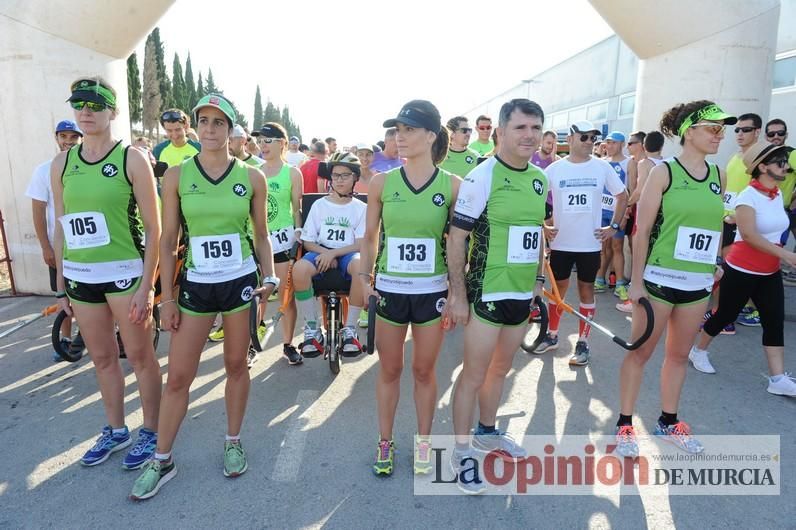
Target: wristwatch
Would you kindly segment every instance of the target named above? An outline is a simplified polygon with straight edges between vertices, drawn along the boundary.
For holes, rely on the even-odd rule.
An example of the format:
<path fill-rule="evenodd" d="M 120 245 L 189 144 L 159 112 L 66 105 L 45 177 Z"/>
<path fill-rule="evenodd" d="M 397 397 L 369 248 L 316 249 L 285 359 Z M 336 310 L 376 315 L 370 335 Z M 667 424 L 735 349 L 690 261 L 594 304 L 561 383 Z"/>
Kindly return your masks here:
<path fill-rule="evenodd" d="M 619 223 L 613 222 L 610 224 L 610 228 L 615 229 L 613 230 L 618 231 L 620 227 Z"/>
<path fill-rule="evenodd" d="M 280 279 L 278 277 L 274 276 L 267 276 L 263 278 L 262 284 L 263 288 L 266 284 L 270 284 L 274 285 L 274 290 L 275 290 L 279 287 L 280 283 Z"/>

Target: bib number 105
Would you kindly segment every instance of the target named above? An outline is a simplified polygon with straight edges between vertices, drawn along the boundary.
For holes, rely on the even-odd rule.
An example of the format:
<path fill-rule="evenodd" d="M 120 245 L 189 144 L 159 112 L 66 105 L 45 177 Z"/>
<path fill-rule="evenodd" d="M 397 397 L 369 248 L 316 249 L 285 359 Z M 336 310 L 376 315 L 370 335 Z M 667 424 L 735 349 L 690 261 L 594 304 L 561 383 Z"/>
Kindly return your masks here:
<path fill-rule="evenodd" d="M 77 235 L 79 236 L 87 234 L 95 234 L 97 231 L 97 227 L 92 217 L 77 217 L 71 219 L 68 221 L 73 235 Z"/>

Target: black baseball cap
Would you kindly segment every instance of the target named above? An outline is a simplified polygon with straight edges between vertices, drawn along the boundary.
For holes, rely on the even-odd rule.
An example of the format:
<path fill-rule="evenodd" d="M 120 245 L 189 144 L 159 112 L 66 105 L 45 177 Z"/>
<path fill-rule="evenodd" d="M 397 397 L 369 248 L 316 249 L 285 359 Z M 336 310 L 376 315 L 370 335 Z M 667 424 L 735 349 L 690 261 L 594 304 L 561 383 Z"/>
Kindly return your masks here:
<path fill-rule="evenodd" d="M 250 136 L 256 137 L 261 136 L 269 138 L 276 138 L 288 140 L 285 134 L 280 128 L 267 125 L 263 125 L 259 131 L 253 131 Z"/>
<path fill-rule="evenodd" d="M 441 128 L 441 117 L 439 111 L 431 102 L 424 100 L 412 100 L 404 105 L 396 118 L 389 119 L 383 122 L 383 127 L 388 128 L 395 127 L 398 122 L 412 127 L 418 127 L 426 129 L 435 133 L 439 133 Z"/>

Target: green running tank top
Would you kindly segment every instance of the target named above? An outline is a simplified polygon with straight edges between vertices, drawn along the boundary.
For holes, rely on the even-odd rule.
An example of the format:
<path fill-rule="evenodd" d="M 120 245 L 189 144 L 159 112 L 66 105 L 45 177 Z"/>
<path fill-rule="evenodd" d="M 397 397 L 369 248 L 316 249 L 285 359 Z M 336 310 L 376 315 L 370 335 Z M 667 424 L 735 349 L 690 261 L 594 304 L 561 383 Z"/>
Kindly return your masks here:
<path fill-rule="evenodd" d="M 82 157 L 82 145 L 73 146 L 67 153 L 65 164 L 61 177 L 63 188 L 64 215 L 60 220 L 64 234 L 63 261 L 64 278 L 94 284 L 135 278 L 143 275 L 143 228 L 130 181 L 126 173 L 127 148 L 119 141 L 101 160 L 92 163 L 86 162 Z"/>
<path fill-rule="evenodd" d="M 441 169 L 436 169 L 431 178 L 422 188 L 415 190 L 408 181 L 404 169 L 400 167 L 386 172 L 384 176 L 384 187 L 381 195 L 383 236 L 377 260 L 376 288 L 393 293 L 415 294 L 436 293 L 447 289 L 447 267 L 443 244 L 443 236 L 452 203 L 452 175 Z"/>
<path fill-rule="evenodd" d="M 290 176 L 290 166 L 284 163 L 278 174 L 272 177 L 267 178 L 268 189 L 267 218 L 269 231 L 273 232 L 288 227 L 293 227 L 294 223 L 292 201 L 292 182 Z"/>
<path fill-rule="evenodd" d="M 643 279 L 655 284 L 687 291 L 694 291 L 712 288 L 716 259 L 719 249 L 724 211 L 719 170 L 716 165 L 706 163 L 708 170 L 707 177 L 701 181 L 694 179 L 677 159 L 673 158 L 664 162 L 669 171 L 670 181 L 668 188 L 664 191 L 658 213 L 650 235 L 648 257 Z"/>
<path fill-rule="evenodd" d="M 249 165 L 237 159 L 233 159 L 224 174 L 215 181 L 208 177 L 197 156 L 182 162 L 178 189 L 184 232 L 188 245 L 184 266 L 188 280 L 200 283 L 217 283 L 238 278 L 256 270 L 252 241 L 247 232 L 253 191 L 248 175 Z"/>

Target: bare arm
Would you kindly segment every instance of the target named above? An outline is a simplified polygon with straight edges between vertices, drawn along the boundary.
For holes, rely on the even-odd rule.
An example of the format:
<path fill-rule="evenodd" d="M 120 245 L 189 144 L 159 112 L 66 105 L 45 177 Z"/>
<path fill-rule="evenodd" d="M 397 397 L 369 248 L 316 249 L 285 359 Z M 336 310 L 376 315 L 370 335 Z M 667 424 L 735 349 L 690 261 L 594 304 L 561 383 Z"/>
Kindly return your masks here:
<path fill-rule="evenodd" d="M 64 151 L 55 157 L 51 165 L 50 174 L 56 221 L 54 235 L 54 241 L 52 242 L 57 272 L 57 292 L 65 292 L 65 282 L 63 276 L 63 251 L 64 237 L 61 224 L 58 220 L 64 215 L 65 210 L 63 202 L 63 184 L 61 180 L 61 175 L 65 165 L 67 155 Z M 71 316 L 71 310 L 68 309 L 68 300 L 62 299 L 66 300 L 62 306 Z"/>
<path fill-rule="evenodd" d="M 375 261 L 378 250 L 378 243 L 381 224 L 382 207 L 381 196 L 384 185 L 384 174 L 377 174 L 371 181 L 369 188 L 367 209 L 366 212 L 366 228 L 360 251 L 361 279 L 366 288 L 365 293 L 366 297 L 372 288 L 371 285 L 374 278 L 374 271 Z"/>
<path fill-rule="evenodd" d="M 159 252 L 161 271 L 161 297 L 164 301 L 174 299 L 174 293 L 171 279 L 176 269 L 179 234 L 181 229 L 180 220 L 180 206 L 178 190 L 180 171 L 179 165 L 167 170 L 163 177 L 161 194 L 162 208 L 161 217 L 162 227 Z"/>
<path fill-rule="evenodd" d="M 635 185 L 631 191 L 631 195 L 628 201 L 628 207 L 638 203 L 645 183 L 653 167 L 653 163 L 646 159 L 638 162 L 637 175 Z"/>
<path fill-rule="evenodd" d="M 48 236 L 47 227 L 47 203 L 32 198 L 32 213 L 35 232 L 39 241 L 44 261 L 49 267 L 56 268 L 53 248 Z"/>
<path fill-rule="evenodd" d="M 290 167 L 290 175 L 292 186 L 291 202 L 293 211 L 294 227 L 300 229 L 303 225 L 301 206 L 302 198 L 304 193 L 303 186 L 303 180 L 301 172 L 296 167 Z"/>
<path fill-rule="evenodd" d="M 127 172 L 132 184 L 133 191 L 144 227 L 147 242 L 153 243 L 160 240 L 161 232 L 161 225 L 159 216 L 156 186 L 153 171 L 148 159 L 139 149 L 128 148 L 127 162 L 128 166 Z M 158 264 L 159 248 L 158 244 L 147 244 L 144 253 L 144 270 L 141 287 L 150 290 L 154 290 L 155 277 Z"/>
<path fill-rule="evenodd" d="M 263 173 L 259 169 L 253 168 L 249 168 L 249 179 L 253 190 L 253 194 L 250 206 L 250 214 L 253 224 L 253 228 L 255 249 L 263 277 L 274 276 L 274 269 L 272 248 L 267 223 L 267 188 L 266 179 Z"/>
<path fill-rule="evenodd" d="M 641 194 L 636 222 L 636 233 L 633 237 L 632 258 L 631 293 L 631 299 L 637 303 L 639 298 L 647 295 L 646 291 L 643 286 L 643 277 L 649 246 L 649 238 L 651 230 L 661 204 L 663 191 L 669 184 L 668 172 L 664 166 L 658 166 L 652 170 Z"/>

